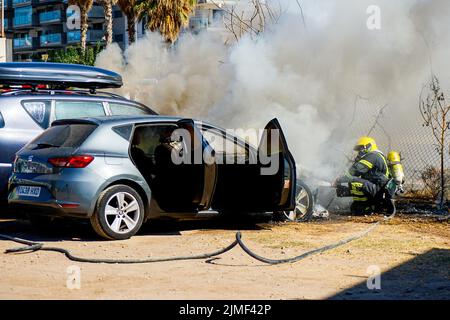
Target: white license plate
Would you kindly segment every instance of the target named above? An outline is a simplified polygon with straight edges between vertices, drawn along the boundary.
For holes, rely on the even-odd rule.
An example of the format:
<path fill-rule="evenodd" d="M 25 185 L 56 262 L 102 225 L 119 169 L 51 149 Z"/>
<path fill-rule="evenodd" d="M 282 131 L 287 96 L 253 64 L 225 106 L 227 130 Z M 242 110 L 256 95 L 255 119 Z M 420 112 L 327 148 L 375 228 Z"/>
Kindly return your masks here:
<path fill-rule="evenodd" d="M 18 186 L 16 189 L 16 194 L 20 196 L 26 196 L 35 197 L 39 197 L 41 191 L 41 187 L 25 186 Z"/>

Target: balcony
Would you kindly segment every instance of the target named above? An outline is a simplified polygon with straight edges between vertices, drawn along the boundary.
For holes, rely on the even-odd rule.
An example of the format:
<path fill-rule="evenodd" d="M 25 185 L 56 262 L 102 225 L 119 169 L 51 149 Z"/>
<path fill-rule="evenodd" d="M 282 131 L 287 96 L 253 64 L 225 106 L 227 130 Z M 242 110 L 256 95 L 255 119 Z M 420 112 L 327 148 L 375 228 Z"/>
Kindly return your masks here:
<path fill-rule="evenodd" d="M 81 34 L 80 30 L 75 30 L 73 31 L 68 31 L 67 34 L 67 43 L 75 43 L 80 42 L 81 38 Z"/>
<path fill-rule="evenodd" d="M 91 19 L 104 19 L 104 10 L 102 6 L 98 6 L 94 5 L 91 9 L 88 14 L 88 18 Z M 70 11 L 67 11 L 67 18 L 75 14 L 75 11 Z"/>
<path fill-rule="evenodd" d="M 12 0 L 12 6 L 15 7 L 21 6 L 30 5 L 32 1 L 30 0 Z"/>
<path fill-rule="evenodd" d="M 190 29 L 199 30 L 208 28 L 209 24 L 209 20 L 208 17 L 204 17 L 198 16 L 199 17 L 194 16 L 189 19 L 189 25 Z"/>
<path fill-rule="evenodd" d="M 88 30 L 87 41 L 90 42 L 95 42 L 102 41 L 105 33 L 103 30 Z"/>
<path fill-rule="evenodd" d="M 44 23 L 59 22 L 61 21 L 61 11 L 59 10 L 54 10 L 56 11 L 43 12 L 39 14 L 39 19 L 40 23 Z"/>
<path fill-rule="evenodd" d="M 104 36 L 104 31 L 102 30 L 88 30 L 87 35 L 87 42 L 95 42 L 102 41 Z M 67 43 L 73 44 L 76 43 L 80 42 L 81 38 L 81 31 L 79 30 L 75 30 L 67 32 Z"/>
<path fill-rule="evenodd" d="M 104 20 L 104 10 L 102 6 L 98 6 L 94 5 L 91 10 L 90 10 L 88 14 L 88 18 L 94 19 L 99 18 L 97 19 L 103 18 Z"/>
<path fill-rule="evenodd" d="M 56 33 L 54 34 L 41 35 L 40 38 L 40 46 L 43 47 L 54 46 L 56 45 L 57 46 L 62 44 L 62 37 L 60 33 Z"/>
<path fill-rule="evenodd" d="M 30 15 L 19 15 L 21 16 L 14 17 L 13 20 L 13 26 L 16 27 L 27 26 L 31 26 L 32 24 L 32 16 Z"/>
<path fill-rule="evenodd" d="M 30 37 L 26 37 L 24 38 L 14 38 L 13 41 L 13 45 L 14 49 L 31 48 L 32 46 L 32 38 Z"/>

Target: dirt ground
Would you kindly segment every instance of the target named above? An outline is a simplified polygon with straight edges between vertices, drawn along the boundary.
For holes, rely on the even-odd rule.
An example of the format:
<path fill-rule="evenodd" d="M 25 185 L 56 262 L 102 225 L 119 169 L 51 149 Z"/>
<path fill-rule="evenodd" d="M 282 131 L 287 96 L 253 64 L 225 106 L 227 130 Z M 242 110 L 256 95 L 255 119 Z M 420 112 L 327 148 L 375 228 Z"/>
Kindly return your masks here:
<path fill-rule="evenodd" d="M 450 223 L 448 219 L 400 215 L 390 222 L 381 225 L 366 237 L 333 250 L 310 257 L 297 263 L 273 266 L 265 265 L 247 256 L 240 248 L 236 248 L 217 259 L 208 262 L 204 260 L 169 262 L 134 265 L 116 265 L 76 263 L 55 252 L 38 252 L 6 255 L 4 249 L 21 246 L 10 241 L 0 240 L 0 299 L 7 299 L 450 299 Z M 28 223 L 7 219 L 0 219 L 0 233 L 18 236 L 71 250 L 74 254 L 85 257 L 106 258 L 130 258 L 163 257 L 211 252 L 233 242 L 236 229 L 242 230 L 244 241 L 259 254 L 271 258 L 287 258 L 358 233 L 369 227 L 369 223 L 379 220 L 379 216 L 362 218 L 337 216 L 330 219 L 301 224 L 292 223 L 200 221 L 192 222 L 161 222 L 146 226 L 139 235 L 125 241 L 110 242 L 98 240 L 87 225 L 67 225 L 58 227 L 57 231 L 49 233 L 35 232 Z M 76 265 L 81 269 L 80 289 L 67 288 L 68 268 Z M 381 272 L 381 290 L 371 290 L 367 288 L 368 271 L 378 267 Z"/>

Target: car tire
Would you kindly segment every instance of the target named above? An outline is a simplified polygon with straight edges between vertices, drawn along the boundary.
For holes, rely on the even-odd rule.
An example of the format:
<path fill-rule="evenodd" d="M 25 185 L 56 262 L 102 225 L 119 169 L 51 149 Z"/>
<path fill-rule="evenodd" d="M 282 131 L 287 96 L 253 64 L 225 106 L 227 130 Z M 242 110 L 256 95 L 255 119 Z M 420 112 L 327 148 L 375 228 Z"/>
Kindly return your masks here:
<path fill-rule="evenodd" d="M 311 220 L 313 214 L 314 204 L 314 200 L 313 195 L 309 187 L 305 183 L 301 181 L 297 181 L 296 194 L 296 208 L 292 211 L 287 211 L 277 212 L 275 215 L 276 220 L 288 221 L 297 222 L 306 222 Z"/>
<path fill-rule="evenodd" d="M 98 200 L 94 214 L 90 217 L 91 225 L 96 233 L 103 238 L 111 240 L 121 240 L 128 239 L 137 233 L 142 225 L 144 218 L 144 205 L 139 193 L 129 186 L 123 185 L 116 185 L 108 188 L 101 193 Z"/>

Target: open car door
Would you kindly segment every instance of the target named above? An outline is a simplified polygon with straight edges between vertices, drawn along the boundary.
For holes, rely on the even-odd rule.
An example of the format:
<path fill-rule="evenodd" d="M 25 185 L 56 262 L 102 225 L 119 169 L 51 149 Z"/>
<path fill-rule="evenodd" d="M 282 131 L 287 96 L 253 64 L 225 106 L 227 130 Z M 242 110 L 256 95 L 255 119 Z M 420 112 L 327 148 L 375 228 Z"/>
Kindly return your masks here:
<path fill-rule="evenodd" d="M 185 182 L 192 183 L 185 188 L 194 192 L 193 204 L 197 210 L 205 210 L 210 209 L 214 194 L 218 175 L 216 161 L 214 161 L 214 151 L 204 139 L 200 131 L 192 119 L 182 119 L 177 122 L 178 127 L 185 130 L 188 135 L 184 142 L 184 147 L 186 154 L 183 155 L 189 164 L 183 164 L 183 165 L 187 174 Z"/>
<path fill-rule="evenodd" d="M 264 206 L 267 211 L 285 211 L 294 210 L 295 206 L 296 170 L 295 161 L 289 149 L 283 132 L 276 117 L 267 124 L 258 147 L 258 160 L 260 172 L 260 199 L 264 202 Z"/>

